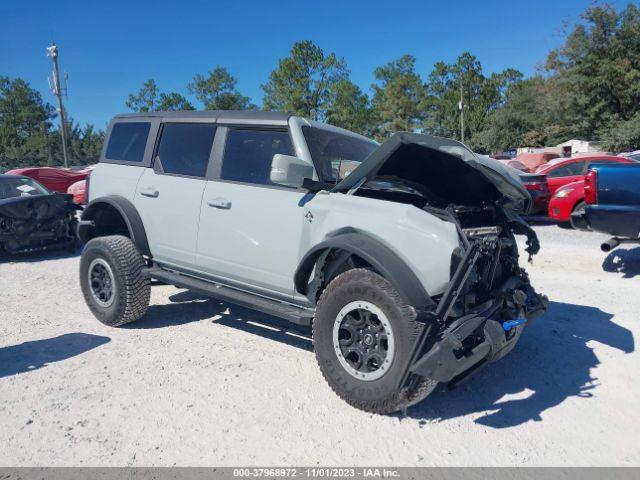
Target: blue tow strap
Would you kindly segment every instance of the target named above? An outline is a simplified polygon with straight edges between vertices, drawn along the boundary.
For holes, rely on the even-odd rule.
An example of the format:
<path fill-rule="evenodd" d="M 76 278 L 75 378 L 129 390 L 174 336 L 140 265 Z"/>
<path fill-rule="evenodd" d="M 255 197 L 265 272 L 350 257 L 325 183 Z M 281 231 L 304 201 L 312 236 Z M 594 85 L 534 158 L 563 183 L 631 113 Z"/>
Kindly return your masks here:
<path fill-rule="evenodd" d="M 505 321 L 502 325 L 505 332 L 509 332 L 511 329 L 527 322 L 525 318 L 520 318 L 518 319 Z"/>

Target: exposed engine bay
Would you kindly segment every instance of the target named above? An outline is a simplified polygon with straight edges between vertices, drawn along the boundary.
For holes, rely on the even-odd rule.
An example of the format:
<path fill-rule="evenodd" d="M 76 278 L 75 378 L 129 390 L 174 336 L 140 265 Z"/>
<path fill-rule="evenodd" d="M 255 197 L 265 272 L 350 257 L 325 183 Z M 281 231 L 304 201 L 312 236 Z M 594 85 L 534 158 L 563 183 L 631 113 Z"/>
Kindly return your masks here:
<path fill-rule="evenodd" d="M 449 285 L 443 294 L 435 298 L 436 308 L 423 312 L 426 327 L 415 348 L 405 381 L 409 383 L 418 376 L 454 384 L 477 370 L 480 366 L 503 357 L 514 347 L 525 325 L 546 311 L 548 300 L 535 292 L 524 269 L 520 267 L 515 235 L 526 235 L 526 251 L 530 260 L 540 249 L 536 234 L 519 216 L 529 210 L 532 201 L 523 186 L 492 164 L 486 164 L 462 145 L 445 139 L 427 138 L 411 134 L 402 134 L 386 144 L 366 160 L 360 170 L 356 169 L 336 190 L 355 195 L 412 205 L 456 226 L 461 245 L 452 252 Z"/>
<path fill-rule="evenodd" d="M 74 247 L 78 244 L 76 231 L 77 227 L 76 211 L 82 208 L 72 202 L 73 196 L 65 194 L 43 194 L 0 199 L 0 251 L 15 253 L 70 247 Z"/>

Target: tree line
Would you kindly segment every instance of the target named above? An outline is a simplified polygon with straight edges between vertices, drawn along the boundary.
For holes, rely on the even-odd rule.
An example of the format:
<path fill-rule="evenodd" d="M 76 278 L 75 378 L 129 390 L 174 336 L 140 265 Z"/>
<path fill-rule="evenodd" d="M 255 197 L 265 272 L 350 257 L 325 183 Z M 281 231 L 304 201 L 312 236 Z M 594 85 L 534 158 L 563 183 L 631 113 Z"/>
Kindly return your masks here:
<path fill-rule="evenodd" d="M 147 80 L 137 92 L 130 94 L 124 105 L 132 111 L 193 110 L 197 108 L 212 110 L 278 110 L 333 124 L 383 141 L 395 131 L 416 131 L 458 139 L 463 135 L 465 143 L 478 152 L 498 152 L 508 148 L 554 145 L 571 138 L 603 141 L 606 149 L 620 151 L 640 148 L 640 8 L 633 3 L 620 10 L 608 5 L 588 7 L 571 31 L 566 33 L 563 44 L 550 52 L 535 74 L 527 78 L 519 71 L 510 68 L 488 75 L 475 55 L 465 52 L 453 63 L 437 62 L 425 77 L 415 69 L 416 58 L 404 55 L 374 70 L 370 90 L 366 92 L 353 82 L 345 60 L 309 41 L 296 42 L 287 57 L 281 59 L 262 86 L 263 98 L 260 107 L 239 91 L 236 78 L 224 67 L 218 66 L 203 74 L 197 74 L 185 86 L 185 92 L 162 92 L 154 79 Z M 0 166 L 23 164 L 61 164 L 59 133 L 53 123 L 57 113 L 24 80 L 0 77 Z M 70 121 L 70 155 L 74 163 L 94 162 L 98 156 L 105 133 L 88 124 L 82 128 Z M 460 117 L 461 96 L 465 122 L 461 133 Z"/>

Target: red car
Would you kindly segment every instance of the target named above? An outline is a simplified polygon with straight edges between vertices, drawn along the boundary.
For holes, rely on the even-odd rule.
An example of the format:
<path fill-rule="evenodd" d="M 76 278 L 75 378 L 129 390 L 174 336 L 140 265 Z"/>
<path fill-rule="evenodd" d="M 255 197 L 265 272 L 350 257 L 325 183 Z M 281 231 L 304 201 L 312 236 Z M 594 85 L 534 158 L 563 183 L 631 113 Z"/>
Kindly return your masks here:
<path fill-rule="evenodd" d="M 90 168 L 79 170 L 73 170 L 61 168 L 49 167 L 30 167 L 11 170 L 6 174 L 27 176 L 37 181 L 44 186 L 50 191 L 54 192 L 65 193 L 72 184 L 85 179 L 91 171 Z"/>
<path fill-rule="evenodd" d="M 66 193 L 73 195 L 73 202 L 77 204 L 84 205 L 87 203 L 87 191 L 86 193 L 87 178 L 74 183 L 69 187 Z"/>
<path fill-rule="evenodd" d="M 571 220 L 571 213 L 584 208 L 584 176 L 591 163 L 635 163 L 634 159 L 618 156 L 590 156 L 588 157 L 580 157 L 569 159 L 565 161 L 553 163 L 540 170 L 540 172 L 547 171 L 556 172 L 553 176 L 547 172 L 547 180 L 551 190 L 553 185 L 552 196 L 549 203 L 548 216 L 554 220 L 567 225 Z M 577 172 L 579 167 L 581 170 L 579 175 L 558 175 L 557 169 L 562 173 Z"/>
<path fill-rule="evenodd" d="M 570 183 L 556 190 L 554 195 L 549 202 L 548 212 L 548 216 L 561 224 L 569 224 L 572 212 L 580 210 L 585 207 L 584 196 L 584 180 L 579 181 Z"/>
<path fill-rule="evenodd" d="M 551 161 L 539 167 L 535 173 L 546 175 L 550 193 L 552 197 L 558 189 L 568 184 L 578 181 L 583 181 L 586 173 L 591 163 L 608 163 L 612 162 L 621 163 L 633 163 L 632 159 L 626 157 L 606 155 L 584 156 L 551 160 Z"/>

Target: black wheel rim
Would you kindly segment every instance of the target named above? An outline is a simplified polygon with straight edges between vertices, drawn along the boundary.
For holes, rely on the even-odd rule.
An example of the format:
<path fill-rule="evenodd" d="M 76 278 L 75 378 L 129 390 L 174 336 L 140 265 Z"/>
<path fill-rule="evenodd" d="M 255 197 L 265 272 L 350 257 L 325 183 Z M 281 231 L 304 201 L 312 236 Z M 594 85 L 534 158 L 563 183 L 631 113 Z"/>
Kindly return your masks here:
<path fill-rule="evenodd" d="M 395 351 L 394 340 L 390 324 L 385 314 L 376 306 L 368 302 L 352 302 L 343 308 L 338 315 L 335 322 L 333 332 L 334 347 L 339 360 L 347 372 L 356 378 L 367 381 L 375 380 L 383 376 L 388 370 L 393 359 Z"/>
<path fill-rule="evenodd" d="M 88 280 L 91 293 L 94 300 L 101 306 L 106 307 L 110 306 L 113 302 L 115 291 L 115 287 L 112 270 L 108 263 L 104 259 L 98 258 L 91 262 L 88 273 Z"/>

